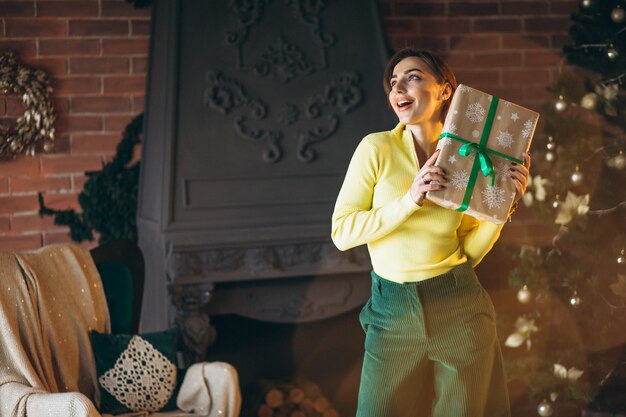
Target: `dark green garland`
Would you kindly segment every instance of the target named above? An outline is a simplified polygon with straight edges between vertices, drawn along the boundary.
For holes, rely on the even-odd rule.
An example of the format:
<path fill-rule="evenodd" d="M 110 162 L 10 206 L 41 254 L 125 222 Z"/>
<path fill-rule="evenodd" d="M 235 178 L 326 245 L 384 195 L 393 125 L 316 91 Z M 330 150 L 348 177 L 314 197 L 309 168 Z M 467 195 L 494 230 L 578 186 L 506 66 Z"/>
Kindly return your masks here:
<path fill-rule="evenodd" d="M 83 212 L 78 213 L 74 210 L 56 210 L 45 207 L 42 194 L 39 192 L 40 215 L 55 215 L 55 224 L 69 226 L 71 239 L 77 242 L 94 240 L 94 230 L 100 234 L 99 242 L 103 243 L 115 239 L 127 239 L 137 242 L 137 235 L 136 216 L 140 163 L 137 162 L 129 166 L 135 146 L 140 143 L 143 125 L 143 113 L 132 120 L 125 130 L 121 142 L 117 145 L 116 154 L 112 161 L 104 165 L 101 171 L 86 172 L 87 180 L 83 190 L 77 197 Z"/>

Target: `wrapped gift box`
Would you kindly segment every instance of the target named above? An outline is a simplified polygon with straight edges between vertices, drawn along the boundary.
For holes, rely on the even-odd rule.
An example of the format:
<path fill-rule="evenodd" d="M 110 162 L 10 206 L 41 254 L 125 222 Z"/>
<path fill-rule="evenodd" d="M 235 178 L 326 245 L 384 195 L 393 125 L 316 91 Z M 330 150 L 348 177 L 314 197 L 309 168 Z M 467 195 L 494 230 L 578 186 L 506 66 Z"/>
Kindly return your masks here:
<path fill-rule="evenodd" d="M 443 168 L 449 181 L 446 185 L 446 190 L 427 193 L 427 198 L 439 205 L 464 212 L 471 216 L 496 223 L 502 223 L 506 221 L 515 196 L 515 187 L 510 175 L 511 162 L 523 163 L 523 154 L 528 151 L 538 119 L 539 114 L 523 107 L 461 84 L 457 89 L 452 100 L 437 147 L 441 150 L 435 165 Z"/>

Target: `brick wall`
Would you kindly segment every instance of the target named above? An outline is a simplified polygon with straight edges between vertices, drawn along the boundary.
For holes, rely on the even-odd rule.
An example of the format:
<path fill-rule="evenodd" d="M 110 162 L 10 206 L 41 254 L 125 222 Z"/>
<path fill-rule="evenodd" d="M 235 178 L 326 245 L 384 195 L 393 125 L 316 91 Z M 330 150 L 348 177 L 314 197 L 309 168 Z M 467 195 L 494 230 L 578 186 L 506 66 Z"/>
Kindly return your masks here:
<path fill-rule="evenodd" d="M 69 239 L 65 228 L 54 226 L 51 217 L 40 218 L 37 214 L 37 192 L 43 191 L 47 205 L 56 208 L 78 208 L 76 197 L 85 182 L 84 171 L 97 169 L 112 156 L 123 129 L 132 117 L 143 110 L 144 90 L 149 31 L 149 9 L 137 10 L 122 0 L 0 0 L 0 50 L 11 49 L 18 53 L 23 62 L 46 69 L 55 81 L 55 103 L 58 115 L 56 151 L 52 154 L 21 157 L 0 164 L 0 250 L 23 250 Z M 436 0 L 409 1 L 381 0 L 385 27 L 391 43 L 396 48 L 404 46 L 424 47 L 438 51 L 452 64 L 460 81 L 538 110 L 548 98 L 544 88 L 557 76 L 562 44 L 568 40 L 569 14 L 577 9 L 578 0 L 530 0 L 470 1 Z M 16 97 L 2 96 L 0 100 L 0 118 L 17 117 L 24 110 Z M 523 239 L 528 228 L 511 226 L 507 229 Z"/>
<path fill-rule="evenodd" d="M 150 26 L 150 10 L 137 10 L 123 0 L 21 0 L 17 1 L 0 1 L 0 51 L 10 49 L 18 53 L 22 62 L 46 70 L 54 81 L 54 101 L 58 117 L 56 125 L 56 149 L 54 153 L 29 157 L 19 157 L 8 162 L 0 162 L 0 250 L 21 250 L 61 241 L 68 241 L 67 229 L 54 225 L 52 217 L 40 218 L 37 214 L 37 192 L 43 192 L 47 206 L 55 208 L 78 208 L 77 195 L 81 190 L 85 181 L 84 170 L 98 170 L 113 154 L 123 129 L 133 116 L 143 111 L 146 68 Z M 6 105 L 0 103 L 0 117 L 15 117 L 24 112 L 21 103 L 14 95 L 0 98 Z"/>

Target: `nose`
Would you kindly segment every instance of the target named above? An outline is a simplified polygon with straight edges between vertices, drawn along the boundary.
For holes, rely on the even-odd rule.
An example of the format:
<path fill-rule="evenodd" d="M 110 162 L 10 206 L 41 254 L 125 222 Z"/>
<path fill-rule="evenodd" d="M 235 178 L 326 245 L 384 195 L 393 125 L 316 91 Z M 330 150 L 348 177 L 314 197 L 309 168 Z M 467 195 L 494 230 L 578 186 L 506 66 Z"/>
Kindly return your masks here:
<path fill-rule="evenodd" d="M 406 92 L 406 88 L 405 84 L 402 80 L 398 80 L 395 85 L 394 84 L 393 90 L 398 93 L 404 93 Z"/>

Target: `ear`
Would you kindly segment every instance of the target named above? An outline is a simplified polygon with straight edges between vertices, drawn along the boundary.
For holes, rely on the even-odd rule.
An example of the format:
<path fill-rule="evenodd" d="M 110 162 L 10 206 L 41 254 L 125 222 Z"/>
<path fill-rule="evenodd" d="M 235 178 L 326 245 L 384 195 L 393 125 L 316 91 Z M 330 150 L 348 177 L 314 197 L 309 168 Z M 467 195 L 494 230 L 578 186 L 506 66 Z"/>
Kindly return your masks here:
<path fill-rule="evenodd" d="M 443 101 L 445 101 L 449 99 L 452 93 L 452 89 L 450 84 L 447 81 L 440 92 L 439 99 Z"/>

